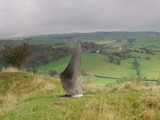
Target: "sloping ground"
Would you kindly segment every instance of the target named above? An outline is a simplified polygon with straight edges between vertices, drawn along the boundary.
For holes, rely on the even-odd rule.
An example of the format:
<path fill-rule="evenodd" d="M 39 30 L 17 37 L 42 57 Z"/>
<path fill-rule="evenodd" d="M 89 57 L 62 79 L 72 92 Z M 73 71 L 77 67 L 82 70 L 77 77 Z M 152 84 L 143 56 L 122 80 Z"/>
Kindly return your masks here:
<path fill-rule="evenodd" d="M 0 72 L 0 79 L 1 84 L 0 88 L 5 85 L 5 89 L 1 89 L 1 99 L 10 93 L 11 91 L 17 95 L 17 100 L 13 103 L 8 102 L 7 106 L 5 103 L 1 103 L 3 107 L 0 107 L 0 120 L 61 120 L 160 120 L 160 87 L 153 87 L 155 86 L 145 87 L 141 86 L 137 87 L 131 84 L 128 84 L 122 87 L 104 88 L 106 87 L 97 87 L 89 85 L 85 86 L 85 94 L 91 94 L 96 96 L 85 96 L 80 98 L 64 99 L 60 99 L 59 96 L 65 94 L 61 87 L 60 82 L 54 79 L 42 77 L 38 77 L 39 80 L 35 80 L 37 79 L 37 75 L 30 74 L 23 72 L 16 72 L 12 73 Z M 8 101 L 12 98 L 13 97 L 8 97 Z M 23 97 L 24 94 L 28 96 Z M 16 87 L 10 87 L 14 85 Z"/>
<path fill-rule="evenodd" d="M 122 60 L 120 65 L 112 64 L 114 63 L 109 63 L 108 60 L 107 56 L 106 56 L 99 54 L 93 53 L 95 54 L 83 54 L 82 57 L 82 70 L 86 70 L 84 71 L 92 75 L 95 75 L 109 77 L 115 77 L 120 78 L 134 76 L 137 74 L 136 69 L 133 69 L 133 58 L 129 58 L 124 60 Z M 138 57 L 137 59 L 140 63 L 141 67 L 139 68 L 142 76 L 143 76 L 149 79 L 157 79 L 159 76 L 160 71 L 159 66 L 160 66 L 160 62 L 158 59 L 160 55 L 160 52 L 156 52 L 155 55 L 146 54 L 142 53 L 136 53 L 134 52 L 130 54 Z M 53 69 L 59 72 L 59 73 L 63 71 L 67 65 L 68 62 L 70 57 L 66 57 L 64 58 L 59 60 L 52 63 L 50 63 L 46 65 L 38 67 L 37 69 L 41 71 L 47 72 L 51 69 Z M 150 60 L 146 60 L 145 57 L 149 57 L 151 58 Z"/>
<path fill-rule="evenodd" d="M 136 39 L 135 41 L 135 45 L 139 47 L 146 46 L 146 47 L 153 46 L 159 46 L 160 48 L 160 38 L 139 38 L 141 39 Z"/>
<path fill-rule="evenodd" d="M 60 87 L 60 83 L 59 80 L 54 79 L 49 77 L 44 77 L 39 75 L 35 75 L 30 73 L 18 71 L 16 72 L 0 72 L 0 106 L 3 106 L 5 103 L 5 105 L 9 103 L 14 103 L 17 99 L 22 98 L 27 98 L 25 97 L 41 94 L 45 92 L 52 93 L 57 93 L 57 89 L 61 88 Z M 56 88 L 56 92 L 55 90 Z"/>
<path fill-rule="evenodd" d="M 93 68 L 97 66 L 97 65 L 101 63 L 105 60 L 106 60 L 106 56 L 100 54 L 94 53 L 90 54 L 82 54 L 82 69 L 88 70 Z M 44 72 L 47 72 L 51 69 L 53 69 L 57 71 L 58 72 L 62 72 L 64 70 L 68 63 L 70 59 L 70 55 L 69 57 L 66 57 L 59 60 L 57 61 L 52 62 L 54 63 L 49 63 L 49 64 L 38 67 L 37 69 Z"/>
<path fill-rule="evenodd" d="M 28 94 L 36 91 L 46 87 L 46 85 L 51 84 L 55 84 L 53 85 L 58 86 L 60 85 L 60 81 L 59 80 L 48 77 L 41 76 L 39 75 L 35 75 L 30 73 L 24 72 L 0 72 L 0 93 L 1 95 L 5 95 L 9 93 L 9 92 L 13 92 L 14 94 L 19 95 Z"/>

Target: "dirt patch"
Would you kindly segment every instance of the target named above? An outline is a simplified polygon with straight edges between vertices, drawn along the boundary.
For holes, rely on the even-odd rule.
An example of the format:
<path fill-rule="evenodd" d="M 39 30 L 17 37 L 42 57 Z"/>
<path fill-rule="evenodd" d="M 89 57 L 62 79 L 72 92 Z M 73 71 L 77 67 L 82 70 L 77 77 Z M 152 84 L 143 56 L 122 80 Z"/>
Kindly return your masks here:
<path fill-rule="evenodd" d="M 102 62 L 98 64 L 94 67 L 88 70 L 95 70 L 102 67 L 105 63 L 106 64 L 105 60 L 104 62 L 103 60 Z"/>
<path fill-rule="evenodd" d="M 108 68 L 111 70 L 116 70 L 116 68 L 112 67 Z"/>
<path fill-rule="evenodd" d="M 156 59 L 160 61 L 160 57 L 159 57 Z"/>

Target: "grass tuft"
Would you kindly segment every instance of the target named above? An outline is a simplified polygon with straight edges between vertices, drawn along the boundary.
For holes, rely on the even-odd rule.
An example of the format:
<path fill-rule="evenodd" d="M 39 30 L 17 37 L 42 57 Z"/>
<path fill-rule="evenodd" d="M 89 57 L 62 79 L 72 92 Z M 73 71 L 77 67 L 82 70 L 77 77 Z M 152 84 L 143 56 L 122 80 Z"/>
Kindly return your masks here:
<path fill-rule="evenodd" d="M 2 72 L 19 72 L 19 70 L 15 67 L 9 66 L 11 67 L 3 68 L 2 67 Z"/>

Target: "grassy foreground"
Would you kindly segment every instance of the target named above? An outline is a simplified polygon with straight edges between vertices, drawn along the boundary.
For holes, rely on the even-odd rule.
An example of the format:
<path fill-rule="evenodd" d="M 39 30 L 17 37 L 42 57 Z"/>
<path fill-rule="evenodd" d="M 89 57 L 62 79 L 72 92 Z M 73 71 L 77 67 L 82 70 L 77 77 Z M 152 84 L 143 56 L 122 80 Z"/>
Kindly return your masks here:
<path fill-rule="evenodd" d="M 85 94 L 91 94 L 95 96 L 86 96 L 79 98 L 64 99 L 60 99 L 59 96 L 65 94 L 60 84 L 59 80 L 53 79 L 55 78 L 45 77 L 41 76 L 19 71 L 15 72 L 0 72 L 0 120 L 160 120 L 160 87 L 156 86 L 151 86 L 147 87 L 141 86 L 137 86 L 133 84 L 127 84 L 123 86 L 113 87 L 109 88 L 105 87 L 99 87 L 89 84 L 84 86 Z"/>

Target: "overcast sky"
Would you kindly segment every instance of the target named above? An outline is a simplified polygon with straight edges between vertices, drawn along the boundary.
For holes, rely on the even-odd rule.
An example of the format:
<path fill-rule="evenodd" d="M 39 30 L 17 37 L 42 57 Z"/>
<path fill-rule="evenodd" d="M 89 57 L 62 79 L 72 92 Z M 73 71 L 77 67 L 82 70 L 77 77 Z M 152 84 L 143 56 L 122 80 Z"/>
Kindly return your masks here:
<path fill-rule="evenodd" d="M 42 34 L 67 33 L 74 32 L 81 32 L 104 31 L 160 31 L 160 0 L 0 0 L 0 38 L 5 37 L 11 37 L 31 35 Z"/>

